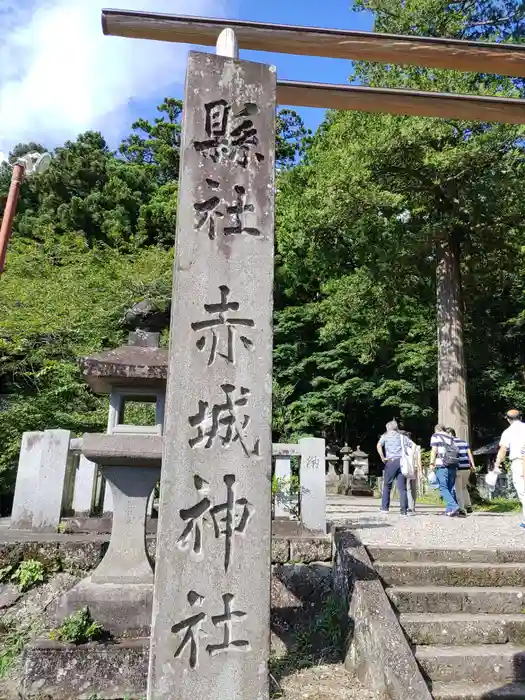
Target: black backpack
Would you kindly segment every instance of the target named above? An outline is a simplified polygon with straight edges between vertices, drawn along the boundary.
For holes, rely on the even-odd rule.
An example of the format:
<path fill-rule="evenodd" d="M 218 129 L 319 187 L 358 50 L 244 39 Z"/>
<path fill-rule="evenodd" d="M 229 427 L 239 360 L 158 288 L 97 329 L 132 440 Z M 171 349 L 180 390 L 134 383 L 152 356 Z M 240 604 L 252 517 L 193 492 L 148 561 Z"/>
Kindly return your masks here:
<path fill-rule="evenodd" d="M 456 466 L 458 463 L 460 458 L 459 453 L 459 449 L 453 438 L 447 435 L 440 434 L 441 442 L 443 446 L 442 455 L 441 455 L 444 466 Z"/>

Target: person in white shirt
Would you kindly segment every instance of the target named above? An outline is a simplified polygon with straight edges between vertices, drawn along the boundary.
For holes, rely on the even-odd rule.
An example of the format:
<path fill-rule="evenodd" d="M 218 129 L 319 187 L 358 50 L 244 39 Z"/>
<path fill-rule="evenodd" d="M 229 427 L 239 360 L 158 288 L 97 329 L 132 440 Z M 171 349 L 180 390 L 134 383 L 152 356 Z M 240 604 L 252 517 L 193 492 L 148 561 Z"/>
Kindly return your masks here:
<path fill-rule="evenodd" d="M 507 411 L 506 418 L 509 423 L 509 427 L 503 431 L 500 441 L 500 445 L 494 468 L 499 471 L 500 466 L 508 454 L 511 465 L 511 470 L 514 487 L 522 504 L 523 510 L 522 521 L 520 525 L 525 530 L 525 463 L 522 455 L 525 445 L 525 423 L 522 422 L 522 415 L 520 411 L 514 409 Z"/>

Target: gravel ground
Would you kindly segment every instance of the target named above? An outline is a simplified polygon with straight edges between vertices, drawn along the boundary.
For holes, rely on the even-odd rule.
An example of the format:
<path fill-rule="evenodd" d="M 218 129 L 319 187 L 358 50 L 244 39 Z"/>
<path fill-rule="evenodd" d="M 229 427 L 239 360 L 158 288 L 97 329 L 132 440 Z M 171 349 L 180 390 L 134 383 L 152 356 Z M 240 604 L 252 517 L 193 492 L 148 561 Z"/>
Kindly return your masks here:
<path fill-rule="evenodd" d="M 379 514 L 379 500 L 373 499 L 351 498 L 336 496 L 328 498 L 327 517 L 335 524 L 349 527 L 355 530 L 365 545 L 387 546 L 392 545 L 419 548 L 493 549 L 514 549 L 525 550 L 525 531 L 519 528 L 521 517 L 520 513 L 500 514 L 477 512 L 465 518 L 449 518 L 444 515 L 442 508 L 434 506 L 420 506 L 414 517 L 401 517 L 398 513 L 399 504 L 393 503 L 389 514 Z"/>
<path fill-rule="evenodd" d="M 299 671 L 282 679 L 280 684 L 281 692 L 276 692 L 272 697 L 286 700 L 378 700 L 380 696 L 364 688 L 359 681 L 346 671 L 341 664 L 330 664 L 317 666 Z"/>

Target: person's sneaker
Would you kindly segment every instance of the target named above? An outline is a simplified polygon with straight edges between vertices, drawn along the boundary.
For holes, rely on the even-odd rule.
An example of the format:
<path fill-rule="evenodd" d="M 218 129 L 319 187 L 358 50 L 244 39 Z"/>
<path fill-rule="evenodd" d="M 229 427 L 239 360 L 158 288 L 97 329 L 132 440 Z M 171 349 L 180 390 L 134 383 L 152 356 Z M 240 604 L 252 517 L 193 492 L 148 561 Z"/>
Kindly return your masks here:
<path fill-rule="evenodd" d="M 472 514 L 473 512 L 473 508 L 470 506 L 469 505 L 466 509 L 467 514 Z"/>
<path fill-rule="evenodd" d="M 405 517 L 409 516 L 408 515 L 408 513 L 406 512 L 400 512 L 400 516 Z"/>
<path fill-rule="evenodd" d="M 521 522 L 519 526 L 520 528 L 525 529 L 525 523 L 523 522 Z"/>
<path fill-rule="evenodd" d="M 460 510 L 456 512 L 457 517 L 467 518 L 467 514 L 466 511 Z"/>
<path fill-rule="evenodd" d="M 445 513 L 447 517 L 458 517 L 460 513 L 459 509 L 454 511 L 450 511 Z"/>
<path fill-rule="evenodd" d="M 407 512 L 407 515 L 410 516 L 415 516 L 416 514 L 414 510 L 411 510 Z"/>
<path fill-rule="evenodd" d="M 389 510 L 382 509 L 381 508 L 379 512 L 384 514 L 388 514 L 389 512 Z"/>

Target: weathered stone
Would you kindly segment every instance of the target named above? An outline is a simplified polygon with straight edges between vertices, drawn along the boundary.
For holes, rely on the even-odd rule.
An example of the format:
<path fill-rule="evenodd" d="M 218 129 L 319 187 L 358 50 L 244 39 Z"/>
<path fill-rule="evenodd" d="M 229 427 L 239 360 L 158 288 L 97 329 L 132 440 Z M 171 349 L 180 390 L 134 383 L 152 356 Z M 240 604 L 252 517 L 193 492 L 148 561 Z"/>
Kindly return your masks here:
<path fill-rule="evenodd" d="M 132 330 L 138 329 L 156 333 L 160 332 L 169 326 L 170 307 L 167 303 L 163 309 L 151 299 L 145 299 L 136 303 L 129 309 L 126 312 L 123 320 L 126 327 Z"/>
<path fill-rule="evenodd" d="M 336 534 L 336 561 L 334 569 L 334 587 L 340 597 L 349 602 L 349 617 L 353 625 L 345 661 L 347 669 L 355 672 L 364 685 L 394 700 L 433 700 L 398 621 L 393 611 L 377 574 L 365 549 L 352 533 L 343 531 Z"/>
<path fill-rule="evenodd" d="M 153 570 L 146 551 L 145 529 L 146 509 L 150 495 L 159 477 L 159 470 L 151 467 L 135 467 L 131 468 L 112 466 L 103 466 L 103 472 L 112 488 L 114 503 L 113 525 L 109 547 L 103 560 L 93 573 L 92 578 L 93 583 L 140 584 L 153 584 Z"/>
<path fill-rule="evenodd" d="M 95 393 L 109 394 L 115 384 L 126 386 L 154 388 L 164 389 L 167 373 L 167 349 L 163 348 L 131 345 L 126 345 L 116 349 L 81 358 L 80 365 L 86 382 Z"/>
<path fill-rule="evenodd" d="M 38 483 L 41 460 L 42 443 L 44 438 L 44 432 L 23 432 L 20 451 L 10 526 L 14 529 L 32 529 L 33 517 L 38 496 L 38 491 L 34 485 Z"/>
<path fill-rule="evenodd" d="M 303 438 L 298 442 L 301 450 L 300 471 L 300 486 L 301 520 L 305 528 L 312 531 L 326 533 L 326 475 L 325 440 L 318 438 Z"/>
<path fill-rule="evenodd" d="M 505 645 L 498 644 L 494 645 L 464 646 L 455 647 L 445 646 L 423 646 L 415 648 L 416 657 L 424 672 L 429 676 L 432 681 L 453 681 L 459 679 L 473 681 L 479 683 L 487 682 L 500 683 L 525 679 L 525 650 L 509 644 Z"/>
<path fill-rule="evenodd" d="M 0 610 L 11 607 L 15 603 L 19 600 L 22 595 L 20 591 L 15 585 L 11 584 L 0 584 Z"/>
<path fill-rule="evenodd" d="M 64 619 L 87 605 L 94 619 L 113 635 L 117 637 L 128 637 L 147 636 L 150 632 L 152 598 L 153 594 L 153 584 L 135 584 L 97 583 L 90 577 L 85 578 L 54 602 L 50 609 L 50 615 L 54 621 L 54 626 L 58 626 Z"/>
<path fill-rule="evenodd" d="M 525 615 L 493 615 L 485 614 L 475 615 L 463 613 L 436 615 L 438 614 L 422 613 L 418 614 L 404 614 L 400 616 L 400 623 L 412 644 L 425 645 L 433 644 L 442 646 L 448 645 L 492 644 L 521 643 L 525 640 Z"/>
<path fill-rule="evenodd" d="M 29 645 L 24 653 L 24 697 L 37 699 L 44 697 L 48 694 L 55 700 L 69 700 L 73 697 L 78 698 L 87 698 L 95 696 L 101 700 L 126 697 L 132 699 L 142 698 L 145 694 L 149 647 L 149 638 L 132 640 L 123 640 L 107 645 L 93 643 L 79 646 L 44 640 L 38 640 Z"/>
<path fill-rule="evenodd" d="M 190 52 L 186 85 L 174 279 L 164 444 L 150 670 L 148 695 L 151 700 L 172 699 L 175 687 L 178 700 L 212 697 L 231 700 L 263 700 L 268 698 L 267 660 L 269 648 L 271 493 L 271 401 L 275 107 L 276 75 L 269 66 Z M 241 140 L 247 128 L 255 139 Z M 205 526 L 204 514 L 214 527 Z"/>
<path fill-rule="evenodd" d="M 525 562 L 525 550 L 513 549 L 473 549 L 431 548 L 425 549 L 391 545 L 387 547 L 370 545 L 366 548 L 372 560 L 384 562 L 447 562 L 462 563 L 475 562 L 487 564 L 494 563 L 500 563 Z"/>
<path fill-rule="evenodd" d="M 474 562 L 467 563 L 447 562 L 438 563 L 434 562 L 387 562 L 375 561 L 375 568 L 386 585 L 414 585 L 430 586 L 434 585 L 453 586 L 481 586 L 485 587 L 498 586 L 525 586 L 525 564 L 513 563 L 506 563 L 497 565 Z"/>
<path fill-rule="evenodd" d="M 306 563 L 321 561 L 332 561 L 332 537 L 329 536 L 314 538 L 290 538 L 290 556 L 289 558 L 291 562 Z"/>
<path fill-rule="evenodd" d="M 57 429 L 45 431 L 41 446 L 41 462 L 36 490 L 37 496 L 35 502 L 32 526 L 34 530 L 55 532 L 60 522 L 64 487 L 71 434 L 66 430 Z"/>
<path fill-rule="evenodd" d="M 162 450 L 162 437 L 159 435 L 111 434 L 86 433 L 83 437 L 82 453 L 89 459 L 105 466 L 127 467 L 142 468 L 147 467 L 160 469 Z"/>
<path fill-rule="evenodd" d="M 290 545 L 289 540 L 285 539 L 272 538 L 271 549 L 271 557 L 272 563 L 285 563 L 289 561 L 290 555 Z"/>
<path fill-rule="evenodd" d="M 525 601 L 525 588 L 476 588 L 455 586 L 451 587 L 443 586 L 428 587 L 420 586 L 389 587 L 386 592 L 396 609 L 401 613 L 454 613 L 461 612 L 474 613 L 517 614 L 523 611 Z"/>

